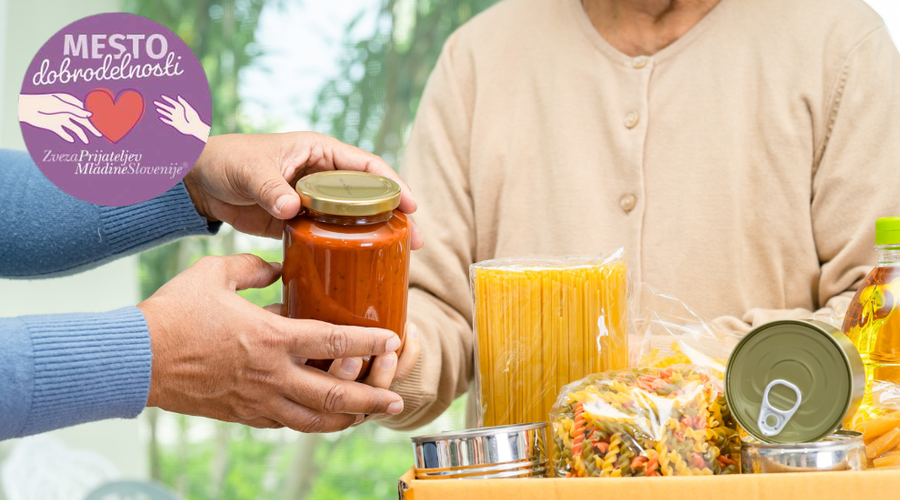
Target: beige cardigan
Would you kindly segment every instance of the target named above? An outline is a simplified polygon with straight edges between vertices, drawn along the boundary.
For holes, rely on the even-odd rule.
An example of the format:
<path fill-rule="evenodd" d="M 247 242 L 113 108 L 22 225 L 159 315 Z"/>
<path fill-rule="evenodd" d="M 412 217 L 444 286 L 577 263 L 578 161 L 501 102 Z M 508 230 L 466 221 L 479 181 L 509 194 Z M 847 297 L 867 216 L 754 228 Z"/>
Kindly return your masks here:
<path fill-rule="evenodd" d="M 469 292 L 468 265 L 485 259 L 532 254 L 598 254 L 624 246 L 632 278 L 680 298 L 706 318 L 717 318 L 738 331 L 775 317 L 807 315 L 818 308 L 846 308 L 848 297 L 874 264 L 874 224 L 876 217 L 900 215 L 900 57 L 881 19 L 861 0 L 724 0 L 685 36 L 653 56 L 632 58 L 617 51 L 596 32 L 577 0 L 505 0 L 462 27 L 449 39 L 425 90 L 401 170 L 420 206 L 415 217 L 427 243 L 412 259 L 409 319 L 419 327 L 422 355 L 410 378 L 393 388 L 405 399 L 404 413 L 380 422 L 394 428 L 415 428 L 432 420 L 469 387 L 473 376 L 472 300 Z"/>

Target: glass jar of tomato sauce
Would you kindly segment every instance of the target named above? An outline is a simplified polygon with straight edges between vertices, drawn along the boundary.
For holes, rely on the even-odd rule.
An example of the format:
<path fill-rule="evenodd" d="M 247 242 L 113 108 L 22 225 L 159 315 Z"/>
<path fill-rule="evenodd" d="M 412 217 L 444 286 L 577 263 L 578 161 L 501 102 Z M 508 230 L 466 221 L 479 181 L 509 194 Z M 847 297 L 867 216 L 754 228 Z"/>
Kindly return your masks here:
<path fill-rule="evenodd" d="M 400 186 L 388 178 L 360 172 L 331 171 L 314 174 L 301 179 L 296 186 L 303 208 L 300 215 L 287 223 L 284 230 L 283 299 L 282 314 L 290 318 L 313 319 L 339 325 L 378 327 L 394 331 L 401 338 L 401 351 L 405 342 L 410 242 L 410 232 L 406 216 L 396 209 L 400 201 Z M 333 360 L 309 360 L 307 364 L 327 371 Z M 358 380 L 363 380 L 370 370 L 371 359 L 365 358 Z"/>

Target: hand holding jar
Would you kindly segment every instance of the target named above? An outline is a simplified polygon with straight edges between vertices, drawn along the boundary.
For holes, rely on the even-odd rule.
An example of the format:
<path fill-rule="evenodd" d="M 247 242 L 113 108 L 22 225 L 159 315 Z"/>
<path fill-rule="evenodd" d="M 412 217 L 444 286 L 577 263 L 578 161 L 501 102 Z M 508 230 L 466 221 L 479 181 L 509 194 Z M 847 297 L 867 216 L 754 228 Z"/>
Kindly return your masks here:
<path fill-rule="evenodd" d="M 147 320 L 153 353 L 150 392 L 147 404 L 175 412 L 237 422 L 256 427 L 287 427 L 303 432 L 327 432 L 340 430 L 362 420 L 364 414 L 378 413 L 397 414 L 404 408 L 401 398 L 388 390 L 343 380 L 302 364 L 306 357 L 348 357 L 390 355 L 401 345 L 395 333 L 382 329 L 337 326 L 317 321 L 290 320 L 254 305 L 236 294 L 236 290 L 269 286 L 280 277 L 281 266 L 247 254 L 224 257 L 205 257 L 170 281 L 138 306 Z"/>

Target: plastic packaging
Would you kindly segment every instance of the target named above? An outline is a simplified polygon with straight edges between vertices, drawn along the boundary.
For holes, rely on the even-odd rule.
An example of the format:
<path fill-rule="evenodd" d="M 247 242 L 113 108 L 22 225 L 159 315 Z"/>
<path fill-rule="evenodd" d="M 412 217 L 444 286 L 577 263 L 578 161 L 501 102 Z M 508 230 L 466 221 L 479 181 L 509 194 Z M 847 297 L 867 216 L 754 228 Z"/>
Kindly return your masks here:
<path fill-rule="evenodd" d="M 470 267 L 470 277 L 474 298 L 476 349 L 475 375 L 479 426 L 497 426 L 546 420 L 560 390 L 565 385 L 589 374 L 628 366 L 627 280 L 624 250 L 619 250 L 601 257 L 531 258 L 503 259 L 480 262 Z"/>
<path fill-rule="evenodd" d="M 866 395 L 872 399 L 863 406 L 859 410 L 850 422 L 848 428 L 863 433 L 863 439 L 867 446 L 867 456 L 870 466 L 875 467 L 896 466 L 900 465 L 900 385 L 890 381 L 876 380 L 871 383 L 871 394 Z"/>
<path fill-rule="evenodd" d="M 740 469 L 740 434 L 725 401 L 723 380 L 728 356 L 741 337 L 704 320 L 681 300 L 643 284 L 630 301 L 630 361 L 637 369 L 595 374 L 565 387 L 552 411 L 551 418 L 551 455 L 556 476 L 585 477 L 737 473 Z M 579 421 L 585 419 L 576 432 L 576 406 L 580 402 Z M 572 450 L 580 434 L 580 449 Z"/>
<path fill-rule="evenodd" d="M 843 331 L 850 337 L 862 356 L 866 367 L 867 379 L 900 383 L 900 313 L 896 312 L 900 309 L 897 297 L 900 292 L 900 217 L 878 218 L 876 225 L 875 243 L 878 256 L 878 264 L 868 275 L 860 285 L 850 304 L 843 326 Z M 864 404 L 870 402 L 868 397 Z"/>
<path fill-rule="evenodd" d="M 879 382 L 900 383 L 900 311 L 900 306 L 897 302 L 897 297 L 900 292 L 900 245 L 893 247 L 879 247 L 879 265 L 875 267 L 860 286 L 851 303 L 843 325 L 843 330 L 857 347 L 865 363 L 869 390 L 863 405 L 873 405 L 874 388 L 873 384 Z"/>
<path fill-rule="evenodd" d="M 742 337 L 736 334 L 722 330 L 713 323 L 704 320 L 681 300 L 657 290 L 651 286 L 643 283 L 636 298 L 632 301 L 631 322 L 633 330 L 631 360 L 632 366 L 649 367 L 665 367 L 682 364 L 694 364 L 703 366 L 716 373 L 719 379 L 724 377 L 728 357 Z"/>
<path fill-rule="evenodd" d="M 556 477 L 600 477 L 702 475 L 738 473 L 740 457 L 740 435 L 726 404 L 722 383 L 716 371 L 696 365 L 679 365 L 666 368 L 640 368 L 595 374 L 565 387 L 551 414 L 552 459 Z"/>
<path fill-rule="evenodd" d="M 866 368 L 866 393 L 859 411 L 852 421 L 851 428 L 862 432 L 867 446 L 867 455 L 874 466 L 895 466 L 900 455 L 896 441 L 900 440 L 900 363 L 900 279 L 900 217 L 877 219 L 876 226 L 875 246 L 878 256 L 878 264 L 860 285 L 850 304 L 842 328 L 856 346 L 863 358 Z"/>

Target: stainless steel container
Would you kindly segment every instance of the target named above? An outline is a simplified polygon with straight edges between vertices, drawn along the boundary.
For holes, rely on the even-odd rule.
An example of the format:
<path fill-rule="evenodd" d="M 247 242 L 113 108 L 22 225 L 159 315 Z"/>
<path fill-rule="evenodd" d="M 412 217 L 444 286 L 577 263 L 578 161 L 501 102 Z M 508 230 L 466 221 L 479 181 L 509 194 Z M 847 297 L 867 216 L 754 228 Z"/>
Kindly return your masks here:
<path fill-rule="evenodd" d="M 546 423 L 531 423 L 448 432 L 411 438 L 415 451 L 416 479 L 469 479 L 546 477 L 548 472 L 546 449 Z"/>
<path fill-rule="evenodd" d="M 741 461 L 742 473 L 769 473 L 856 470 L 866 470 L 865 444 L 860 432 L 841 430 L 818 442 L 793 444 L 765 443 L 749 437 L 742 440 Z"/>

